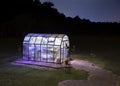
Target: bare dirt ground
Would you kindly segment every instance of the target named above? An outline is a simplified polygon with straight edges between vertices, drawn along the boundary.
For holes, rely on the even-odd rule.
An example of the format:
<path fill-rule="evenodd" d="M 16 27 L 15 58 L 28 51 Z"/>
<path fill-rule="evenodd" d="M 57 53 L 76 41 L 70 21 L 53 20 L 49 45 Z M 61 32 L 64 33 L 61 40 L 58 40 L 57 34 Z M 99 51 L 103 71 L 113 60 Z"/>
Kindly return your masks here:
<path fill-rule="evenodd" d="M 110 71 L 106 70 L 103 69 L 99 67 L 94 64 L 87 61 L 81 60 L 74 60 L 70 62 L 73 68 L 74 67 L 76 69 L 80 70 L 84 70 L 89 72 L 89 75 L 88 80 L 66 80 L 59 83 L 58 86 L 117 86 L 117 83 L 118 77 Z"/>

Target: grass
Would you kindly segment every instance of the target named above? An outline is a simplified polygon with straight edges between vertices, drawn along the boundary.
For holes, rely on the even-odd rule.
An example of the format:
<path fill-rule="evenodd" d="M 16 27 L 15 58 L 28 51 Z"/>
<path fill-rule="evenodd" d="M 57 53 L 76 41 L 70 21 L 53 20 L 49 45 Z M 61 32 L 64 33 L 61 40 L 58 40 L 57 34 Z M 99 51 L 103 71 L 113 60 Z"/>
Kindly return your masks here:
<path fill-rule="evenodd" d="M 57 86 L 57 85 L 60 81 L 67 80 L 79 80 L 83 79 L 81 80 L 87 79 L 88 73 L 84 71 L 74 70 L 76 69 L 71 69 L 71 71 L 70 72 L 66 72 L 64 69 L 54 70 L 37 69 L 28 67 L 18 66 L 7 64 L 3 64 L 5 65 L 1 65 L 0 72 L 0 86 Z"/>
<path fill-rule="evenodd" d="M 14 61 L 15 59 L 23 57 L 21 55 L 21 53 L 18 53 L 18 45 L 17 41 L 14 41 L 17 39 L 6 39 L 6 40 L 4 39 L 1 44 L 2 44 L 0 51 L 1 51 L 0 54 L 0 86 L 57 86 L 60 81 L 69 80 L 86 80 L 88 76 L 88 73 L 84 71 L 76 70 L 72 68 L 70 72 L 69 71 L 65 71 L 65 69 L 53 70 L 41 69 L 37 69 L 29 67 L 19 66 L 10 64 L 10 62 Z"/>
<path fill-rule="evenodd" d="M 0 64 L 2 64 L 0 70 L 0 86 L 25 86 L 23 85 L 33 86 L 33 84 L 36 86 L 56 86 L 58 82 L 63 80 L 70 79 L 86 79 L 87 75 L 87 73 L 83 71 L 77 71 L 73 69 L 72 73 L 70 74 L 66 74 L 64 70 L 54 70 L 50 71 L 46 70 L 40 70 L 29 68 L 16 66 L 4 65 L 3 64 L 7 63 L 15 59 L 15 58 L 19 58 L 20 54 L 16 56 L 16 54 L 15 54 L 20 46 L 22 45 L 21 41 L 14 39 L 13 38 L 11 42 L 11 39 L 4 39 L 2 43 L 0 55 Z M 73 58 L 88 60 L 88 61 L 92 62 L 101 67 L 111 71 L 119 76 L 120 76 L 120 40 L 120 36 L 100 36 L 102 35 L 94 36 L 88 36 L 80 35 L 72 36 L 71 34 L 70 39 L 70 46 L 75 45 L 76 47 L 74 52 L 72 52 Z M 16 57 L 13 57 L 14 56 Z M 120 83 L 120 80 L 119 81 Z"/>
<path fill-rule="evenodd" d="M 119 76 L 120 76 L 120 67 L 119 69 L 120 65 L 120 59 L 118 58 L 119 59 L 115 58 L 106 58 L 101 56 L 97 56 L 97 55 L 94 57 L 90 55 L 83 55 L 77 54 L 73 56 L 73 58 L 85 60 L 89 61 L 103 68 L 111 71 Z"/>
<path fill-rule="evenodd" d="M 114 73 L 118 75 L 119 77 L 120 75 L 120 36 L 102 36 L 98 35 L 100 36 L 78 36 L 78 37 L 76 36 L 71 39 L 75 39 L 74 40 L 72 44 L 74 44 L 76 47 L 77 45 L 76 49 L 77 50 L 73 52 L 73 56 L 74 54 L 73 58 L 82 59 L 87 60 L 94 63 L 99 66 L 100 66 L 105 69 L 110 70 Z M 76 41 L 78 42 L 75 42 Z"/>
<path fill-rule="evenodd" d="M 77 59 L 86 60 L 95 64 L 103 68 L 105 67 L 105 63 L 106 63 L 104 59 L 95 57 L 91 57 L 90 55 L 85 55 L 77 54 L 75 55 L 71 55 L 71 57 L 74 57 L 72 58 Z"/>

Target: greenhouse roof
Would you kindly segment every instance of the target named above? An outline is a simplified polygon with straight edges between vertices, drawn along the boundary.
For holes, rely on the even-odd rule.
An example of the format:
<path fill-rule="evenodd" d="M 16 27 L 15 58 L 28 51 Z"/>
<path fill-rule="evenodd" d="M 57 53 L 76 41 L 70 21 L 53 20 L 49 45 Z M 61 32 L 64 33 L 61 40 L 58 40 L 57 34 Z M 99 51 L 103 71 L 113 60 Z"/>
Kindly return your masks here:
<path fill-rule="evenodd" d="M 37 34 L 29 33 L 31 34 L 27 34 L 24 39 L 23 43 L 36 44 L 43 44 L 56 45 L 61 45 L 62 41 L 64 41 L 68 40 L 68 36 L 64 34 Z"/>

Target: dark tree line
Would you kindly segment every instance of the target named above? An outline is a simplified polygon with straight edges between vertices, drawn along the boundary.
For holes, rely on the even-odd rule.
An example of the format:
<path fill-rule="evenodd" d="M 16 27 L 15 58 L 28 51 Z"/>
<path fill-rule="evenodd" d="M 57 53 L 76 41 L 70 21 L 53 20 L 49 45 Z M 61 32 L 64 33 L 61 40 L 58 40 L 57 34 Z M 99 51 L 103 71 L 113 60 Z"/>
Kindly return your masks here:
<path fill-rule="evenodd" d="M 1 12 L 0 21 L 0 36 L 23 36 L 28 33 L 57 33 L 74 34 L 119 34 L 120 30 L 119 31 L 120 25 L 120 24 L 115 22 L 92 22 L 88 19 L 82 19 L 78 16 L 74 17 L 75 18 L 67 17 L 62 13 L 59 13 L 57 9 L 55 7 L 54 9 L 54 4 L 51 2 L 46 2 L 42 3 L 38 0 L 3 0 L 1 1 L 0 2 L 0 14 Z"/>

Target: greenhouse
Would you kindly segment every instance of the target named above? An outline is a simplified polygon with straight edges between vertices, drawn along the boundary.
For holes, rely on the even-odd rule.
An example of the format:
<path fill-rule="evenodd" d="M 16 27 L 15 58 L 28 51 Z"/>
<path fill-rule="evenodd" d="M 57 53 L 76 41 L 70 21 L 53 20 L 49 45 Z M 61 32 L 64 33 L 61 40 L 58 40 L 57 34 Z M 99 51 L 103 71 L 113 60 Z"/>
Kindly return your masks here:
<path fill-rule="evenodd" d="M 67 35 L 63 34 L 36 34 L 30 33 L 32 34 L 27 34 L 24 39 L 23 44 L 23 60 L 28 61 L 48 62 L 55 63 L 61 63 L 68 57 L 69 47 L 69 39 Z"/>

